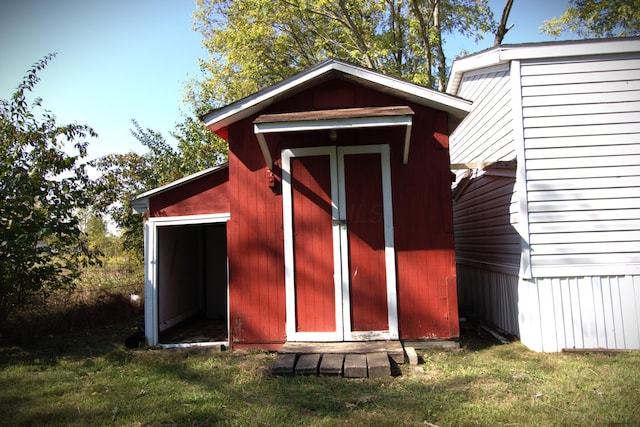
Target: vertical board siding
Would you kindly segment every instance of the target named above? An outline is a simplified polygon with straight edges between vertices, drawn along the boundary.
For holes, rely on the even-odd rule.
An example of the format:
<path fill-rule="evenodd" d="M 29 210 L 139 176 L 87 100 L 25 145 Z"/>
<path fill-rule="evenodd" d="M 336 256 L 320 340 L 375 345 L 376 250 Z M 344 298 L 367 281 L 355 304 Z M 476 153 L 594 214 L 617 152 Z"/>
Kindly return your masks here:
<path fill-rule="evenodd" d="M 543 62 L 523 62 L 521 68 L 522 99 L 530 233 L 532 273 L 536 277 L 636 274 L 640 272 L 640 185 L 640 59 L 618 57 L 598 60 L 562 60 Z M 606 332 L 585 330 L 579 334 L 564 332 L 567 336 L 593 337 Z M 590 304 L 591 299 L 585 296 L 579 299 L 584 304 Z"/>
<path fill-rule="evenodd" d="M 149 216 L 154 217 L 162 217 L 222 213 L 229 213 L 229 186 L 228 179 L 229 175 L 228 168 L 222 168 L 188 183 L 159 194 L 155 195 L 149 199 Z"/>
<path fill-rule="evenodd" d="M 401 339 L 442 338 L 459 337 L 454 246 L 452 229 L 449 154 L 441 142 L 447 142 L 448 127 L 445 113 L 411 103 L 335 78 L 270 106 L 263 113 L 358 106 L 408 105 L 415 111 L 409 165 L 402 164 L 402 153 L 405 128 L 342 130 L 336 145 L 390 144 L 391 149 L 391 176 L 396 257 L 399 330 Z M 230 219 L 228 223 L 230 341 L 233 347 L 274 347 L 286 341 L 286 301 L 285 292 L 282 195 L 267 186 L 267 170 L 251 125 L 251 117 L 229 126 L 229 179 Z M 267 141 L 278 170 L 282 148 L 322 146 L 332 143 L 325 132 L 271 134 Z M 326 96 L 339 88 L 343 97 Z"/>
<path fill-rule="evenodd" d="M 253 134 L 250 119 L 233 124 L 229 129 L 229 169 L 230 219 L 228 223 L 229 293 L 230 340 L 234 345 L 283 343 L 286 339 L 285 326 L 284 255 L 282 225 L 282 197 L 267 185 L 267 170 L 262 156 Z"/>
<path fill-rule="evenodd" d="M 571 348 L 640 349 L 640 276 L 635 275 L 622 276 L 562 277 L 536 279 L 532 281 L 521 281 L 518 287 L 521 337 L 524 344 L 537 351 L 555 352 Z"/>
<path fill-rule="evenodd" d="M 387 295 L 387 284 L 385 252 L 382 175 L 380 154 L 353 154 L 344 156 L 346 216 L 348 227 L 348 239 L 351 322 L 351 331 L 383 331 L 389 329 Z M 368 170 L 367 174 L 362 174 L 362 170 Z"/>
<path fill-rule="evenodd" d="M 514 336 L 520 336 L 518 320 L 518 276 L 464 265 L 458 265 L 458 283 L 459 301 L 461 314 L 481 319 L 491 326 Z"/>
<path fill-rule="evenodd" d="M 293 158 L 290 172 L 293 177 L 292 191 L 294 246 L 295 262 L 294 267 L 296 318 L 297 332 L 336 332 L 336 303 L 335 299 L 333 245 L 332 239 L 331 192 L 330 160 L 328 156 L 321 156 Z"/>

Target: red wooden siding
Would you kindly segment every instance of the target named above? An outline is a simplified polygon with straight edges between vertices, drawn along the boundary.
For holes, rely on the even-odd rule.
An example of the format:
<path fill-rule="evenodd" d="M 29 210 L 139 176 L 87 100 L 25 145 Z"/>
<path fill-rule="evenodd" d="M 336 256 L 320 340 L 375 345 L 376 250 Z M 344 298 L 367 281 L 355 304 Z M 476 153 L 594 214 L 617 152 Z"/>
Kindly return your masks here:
<path fill-rule="evenodd" d="M 334 261 L 333 260 L 331 186 L 329 156 L 314 156 L 293 159 L 292 165 L 293 189 L 293 217 L 295 266 L 294 271 L 295 278 L 297 330 L 301 332 L 336 332 L 335 309 Z"/>
<path fill-rule="evenodd" d="M 230 219 L 227 223 L 227 236 L 229 267 L 229 305 L 230 339 L 236 347 L 254 345 L 263 348 L 278 348 L 285 340 L 285 305 L 282 212 L 282 197 L 271 189 L 267 183 L 268 174 L 251 125 L 251 120 L 243 120 L 229 127 L 229 171 Z"/>
<path fill-rule="evenodd" d="M 446 118 L 442 118 L 444 113 L 412 105 L 416 114 L 412 131 L 411 151 L 408 166 L 392 162 L 392 171 L 397 267 L 399 290 L 399 325 L 402 338 L 409 339 L 453 337 L 459 336 L 457 306 L 455 258 L 453 235 L 450 224 L 452 217 L 448 150 L 442 147 L 442 136 L 446 134 Z M 392 147 L 392 158 L 400 156 L 400 146 Z M 439 141 L 433 136 L 440 133 Z"/>
<path fill-rule="evenodd" d="M 150 217 L 161 217 L 219 213 L 229 212 L 229 174 L 227 168 L 223 168 L 189 183 L 177 187 L 151 197 L 149 201 Z"/>
<path fill-rule="evenodd" d="M 345 171 L 346 202 L 349 249 L 349 271 L 351 303 L 351 330 L 356 331 L 374 331 L 385 330 L 389 328 L 388 322 L 387 289 L 385 263 L 384 220 L 383 214 L 381 161 L 379 154 L 362 154 L 358 155 L 348 155 L 344 157 Z"/>
<path fill-rule="evenodd" d="M 408 165 L 401 164 L 405 128 L 341 130 L 335 143 L 330 140 L 327 132 L 271 134 L 266 137 L 273 158 L 278 166 L 281 149 L 305 146 L 390 144 L 397 278 L 399 330 L 401 339 L 449 338 L 458 336 L 457 304 L 449 174 L 448 137 L 446 114 L 340 80 L 330 80 L 270 106 L 258 114 L 303 111 L 324 108 L 367 107 L 397 105 L 408 105 L 415 112 Z M 252 345 L 264 348 L 274 348 L 285 342 L 285 304 L 282 196 L 267 185 L 267 170 L 253 130 L 252 117 L 229 125 L 229 178 L 228 189 L 231 218 L 227 225 L 228 237 L 230 311 L 230 338 L 235 346 Z M 379 272 L 371 268 L 371 280 L 356 282 L 353 295 L 354 317 L 362 329 L 381 328 L 382 320 L 372 314 L 383 305 L 364 287 L 378 281 Z M 364 231 L 363 224 L 353 229 L 352 258 L 360 267 L 373 252 L 377 258 L 377 232 Z M 361 165 L 346 177 L 356 185 L 354 180 L 365 180 L 365 189 L 376 179 L 372 174 L 380 169 Z M 375 203 L 367 190 L 360 194 L 354 191 L 351 198 L 362 197 L 361 203 Z M 351 215 L 358 215 L 357 208 L 352 208 Z M 320 254 L 322 264 L 329 262 Z"/>

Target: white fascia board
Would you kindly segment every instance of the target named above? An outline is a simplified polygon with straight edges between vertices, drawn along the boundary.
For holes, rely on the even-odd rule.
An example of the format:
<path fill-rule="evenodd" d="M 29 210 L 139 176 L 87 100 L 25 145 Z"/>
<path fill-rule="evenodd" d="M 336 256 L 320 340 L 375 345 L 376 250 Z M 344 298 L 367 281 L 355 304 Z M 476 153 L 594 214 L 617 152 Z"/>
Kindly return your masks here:
<path fill-rule="evenodd" d="M 460 59 L 454 61 L 451 69 L 449 81 L 446 89 L 446 93 L 453 95 L 457 94 L 460 82 L 465 73 L 471 71 L 485 68 L 497 65 L 506 62 L 501 59 L 499 47 L 494 49 Z"/>
<path fill-rule="evenodd" d="M 133 213 L 138 214 L 145 214 L 148 207 L 148 203 L 149 199 L 147 197 L 141 198 L 137 198 L 137 197 L 131 200 L 131 207 L 133 211 Z"/>
<path fill-rule="evenodd" d="M 280 96 L 304 84 L 332 71 L 337 71 L 353 78 L 385 87 L 400 94 L 416 103 L 444 111 L 462 120 L 471 110 L 471 102 L 466 100 L 392 77 L 370 70 L 336 60 L 328 60 L 293 77 L 274 85 L 269 88 L 224 107 L 211 112 L 203 117 L 204 125 L 215 130 L 222 128 L 259 111 L 272 103 Z"/>
<path fill-rule="evenodd" d="M 346 63 L 336 63 L 335 69 L 344 73 L 372 83 L 402 92 L 414 99 L 419 104 L 433 107 L 450 113 L 458 117 L 462 115 L 466 115 L 471 109 L 471 102 L 445 93 L 440 92 L 409 82 L 386 75 L 351 65 Z"/>
<path fill-rule="evenodd" d="M 640 53 L 640 38 L 612 38 L 608 39 L 586 40 L 560 42 L 556 43 L 551 42 L 547 43 L 517 45 L 511 46 L 507 45 L 500 49 L 500 56 L 503 61 L 535 59 L 575 57 L 580 56 L 603 55 L 622 54 L 636 52 Z"/>
<path fill-rule="evenodd" d="M 446 92 L 453 95 L 457 93 L 461 79 L 466 72 L 506 63 L 516 60 L 546 59 L 633 53 L 640 53 L 640 38 L 618 38 L 583 40 L 576 40 L 557 42 L 530 43 L 514 45 L 504 45 L 489 49 L 454 61 L 452 67 Z"/>
<path fill-rule="evenodd" d="M 291 78 L 274 85 L 267 89 L 256 93 L 205 115 L 203 118 L 204 125 L 208 127 L 215 125 L 213 129 L 218 129 L 226 126 L 238 120 L 246 117 L 264 108 L 272 103 L 274 98 L 293 89 L 330 71 L 326 66 L 318 66 Z M 235 117 L 240 114 L 240 117 Z"/>

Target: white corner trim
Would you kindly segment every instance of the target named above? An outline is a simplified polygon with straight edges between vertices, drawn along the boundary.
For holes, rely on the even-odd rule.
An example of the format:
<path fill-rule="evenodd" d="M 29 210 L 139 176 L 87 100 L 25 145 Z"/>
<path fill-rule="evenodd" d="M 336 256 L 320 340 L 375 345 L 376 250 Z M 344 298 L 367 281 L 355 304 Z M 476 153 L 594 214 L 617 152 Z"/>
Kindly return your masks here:
<path fill-rule="evenodd" d="M 520 270 L 519 274 L 522 279 L 532 279 L 529 221 L 525 150 L 524 129 L 524 123 L 522 109 L 522 98 L 520 60 L 513 60 L 511 64 L 510 81 L 511 85 L 512 109 L 514 136 L 513 142 L 517 159 L 515 188 L 518 196 L 518 225 L 517 230 L 521 240 L 521 253 Z"/>

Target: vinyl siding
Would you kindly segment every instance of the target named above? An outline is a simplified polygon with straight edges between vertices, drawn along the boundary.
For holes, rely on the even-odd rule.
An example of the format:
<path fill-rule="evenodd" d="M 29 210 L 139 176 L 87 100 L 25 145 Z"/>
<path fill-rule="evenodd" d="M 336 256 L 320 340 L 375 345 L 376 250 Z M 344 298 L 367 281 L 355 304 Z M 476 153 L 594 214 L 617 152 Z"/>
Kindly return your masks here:
<path fill-rule="evenodd" d="M 518 276 L 465 265 L 458 265 L 458 280 L 460 292 L 459 304 L 461 314 L 469 316 L 472 320 L 479 319 L 494 328 L 514 336 L 520 336 L 518 317 Z"/>
<path fill-rule="evenodd" d="M 458 96 L 473 101 L 472 111 L 451 136 L 451 149 L 450 154 L 452 163 L 485 162 L 512 160 L 516 157 L 513 146 L 513 128 L 511 110 L 511 99 L 509 81 L 509 66 L 501 66 L 478 73 L 465 75 L 461 84 Z"/>
<path fill-rule="evenodd" d="M 513 179 L 509 208 L 505 209 L 509 186 L 497 184 L 506 177 L 491 176 L 491 170 L 470 172 L 454 186 L 454 214 L 461 311 L 472 313 L 496 328 L 519 335 L 523 343 L 533 350 L 553 352 L 568 348 L 640 349 L 640 59 L 637 50 L 629 55 L 609 55 L 511 60 L 511 82 L 497 85 L 496 67 L 465 73 L 455 94 L 474 100 L 474 109 L 451 138 L 452 163 L 487 161 L 487 153 L 505 149 L 489 136 L 498 133 L 510 135 L 512 158 L 518 158 L 517 178 Z M 521 260 L 516 259 L 514 244 L 496 238 L 509 227 L 520 232 Z M 506 119 L 501 108 L 499 86 L 513 90 L 511 120 Z"/>
<path fill-rule="evenodd" d="M 457 264 L 480 267 L 504 273 L 518 274 L 521 247 L 519 235 L 516 230 L 518 204 L 513 196 L 515 176 L 511 169 L 493 169 L 490 165 L 484 171 L 458 171 L 457 188 L 454 193 L 454 223 Z M 499 66 L 477 73 L 465 75 L 461 83 L 458 95 L 474 102 L 472 111 L 451 136 L 451 163 L 470 163 L 475 162 L 488 163 L 513 160 L 515 156 L 513 140 L 513 129 L 508 66 Z M 462 278 L 459 283 L 466 282 Z"/>
<path fill-rule="evenodd" d="M 570 348 L 640 349 L 640 275 L 604 276 L 547 278 L 530 281 L 521 281 L 518 287 L 521 337 L 523 343 L 535 351 L 555 352 Z"/>
<path fill-rule="evenodd" d="M 510 274 L 518 274 L 521 249 L 520 238 L 517 232 L 517 205 L 513 195 L 515 179 L 511 177 L 493 176 L 489 172 L 480 176 L 472 177 L 464 189 L 460 198 L 454 198 L 454 232 L 457 264 L 479 267 Z"/>
<path fill-rule="evenodd" d="M 534 277 L 542 278 L 593 275 L 640 274 L 640 153 L 640 59 L 617 57 L 608 59 L 561 60 L 545 62 L 522 62 L 521 67 L 522 100 L 532 272 Z"/>

